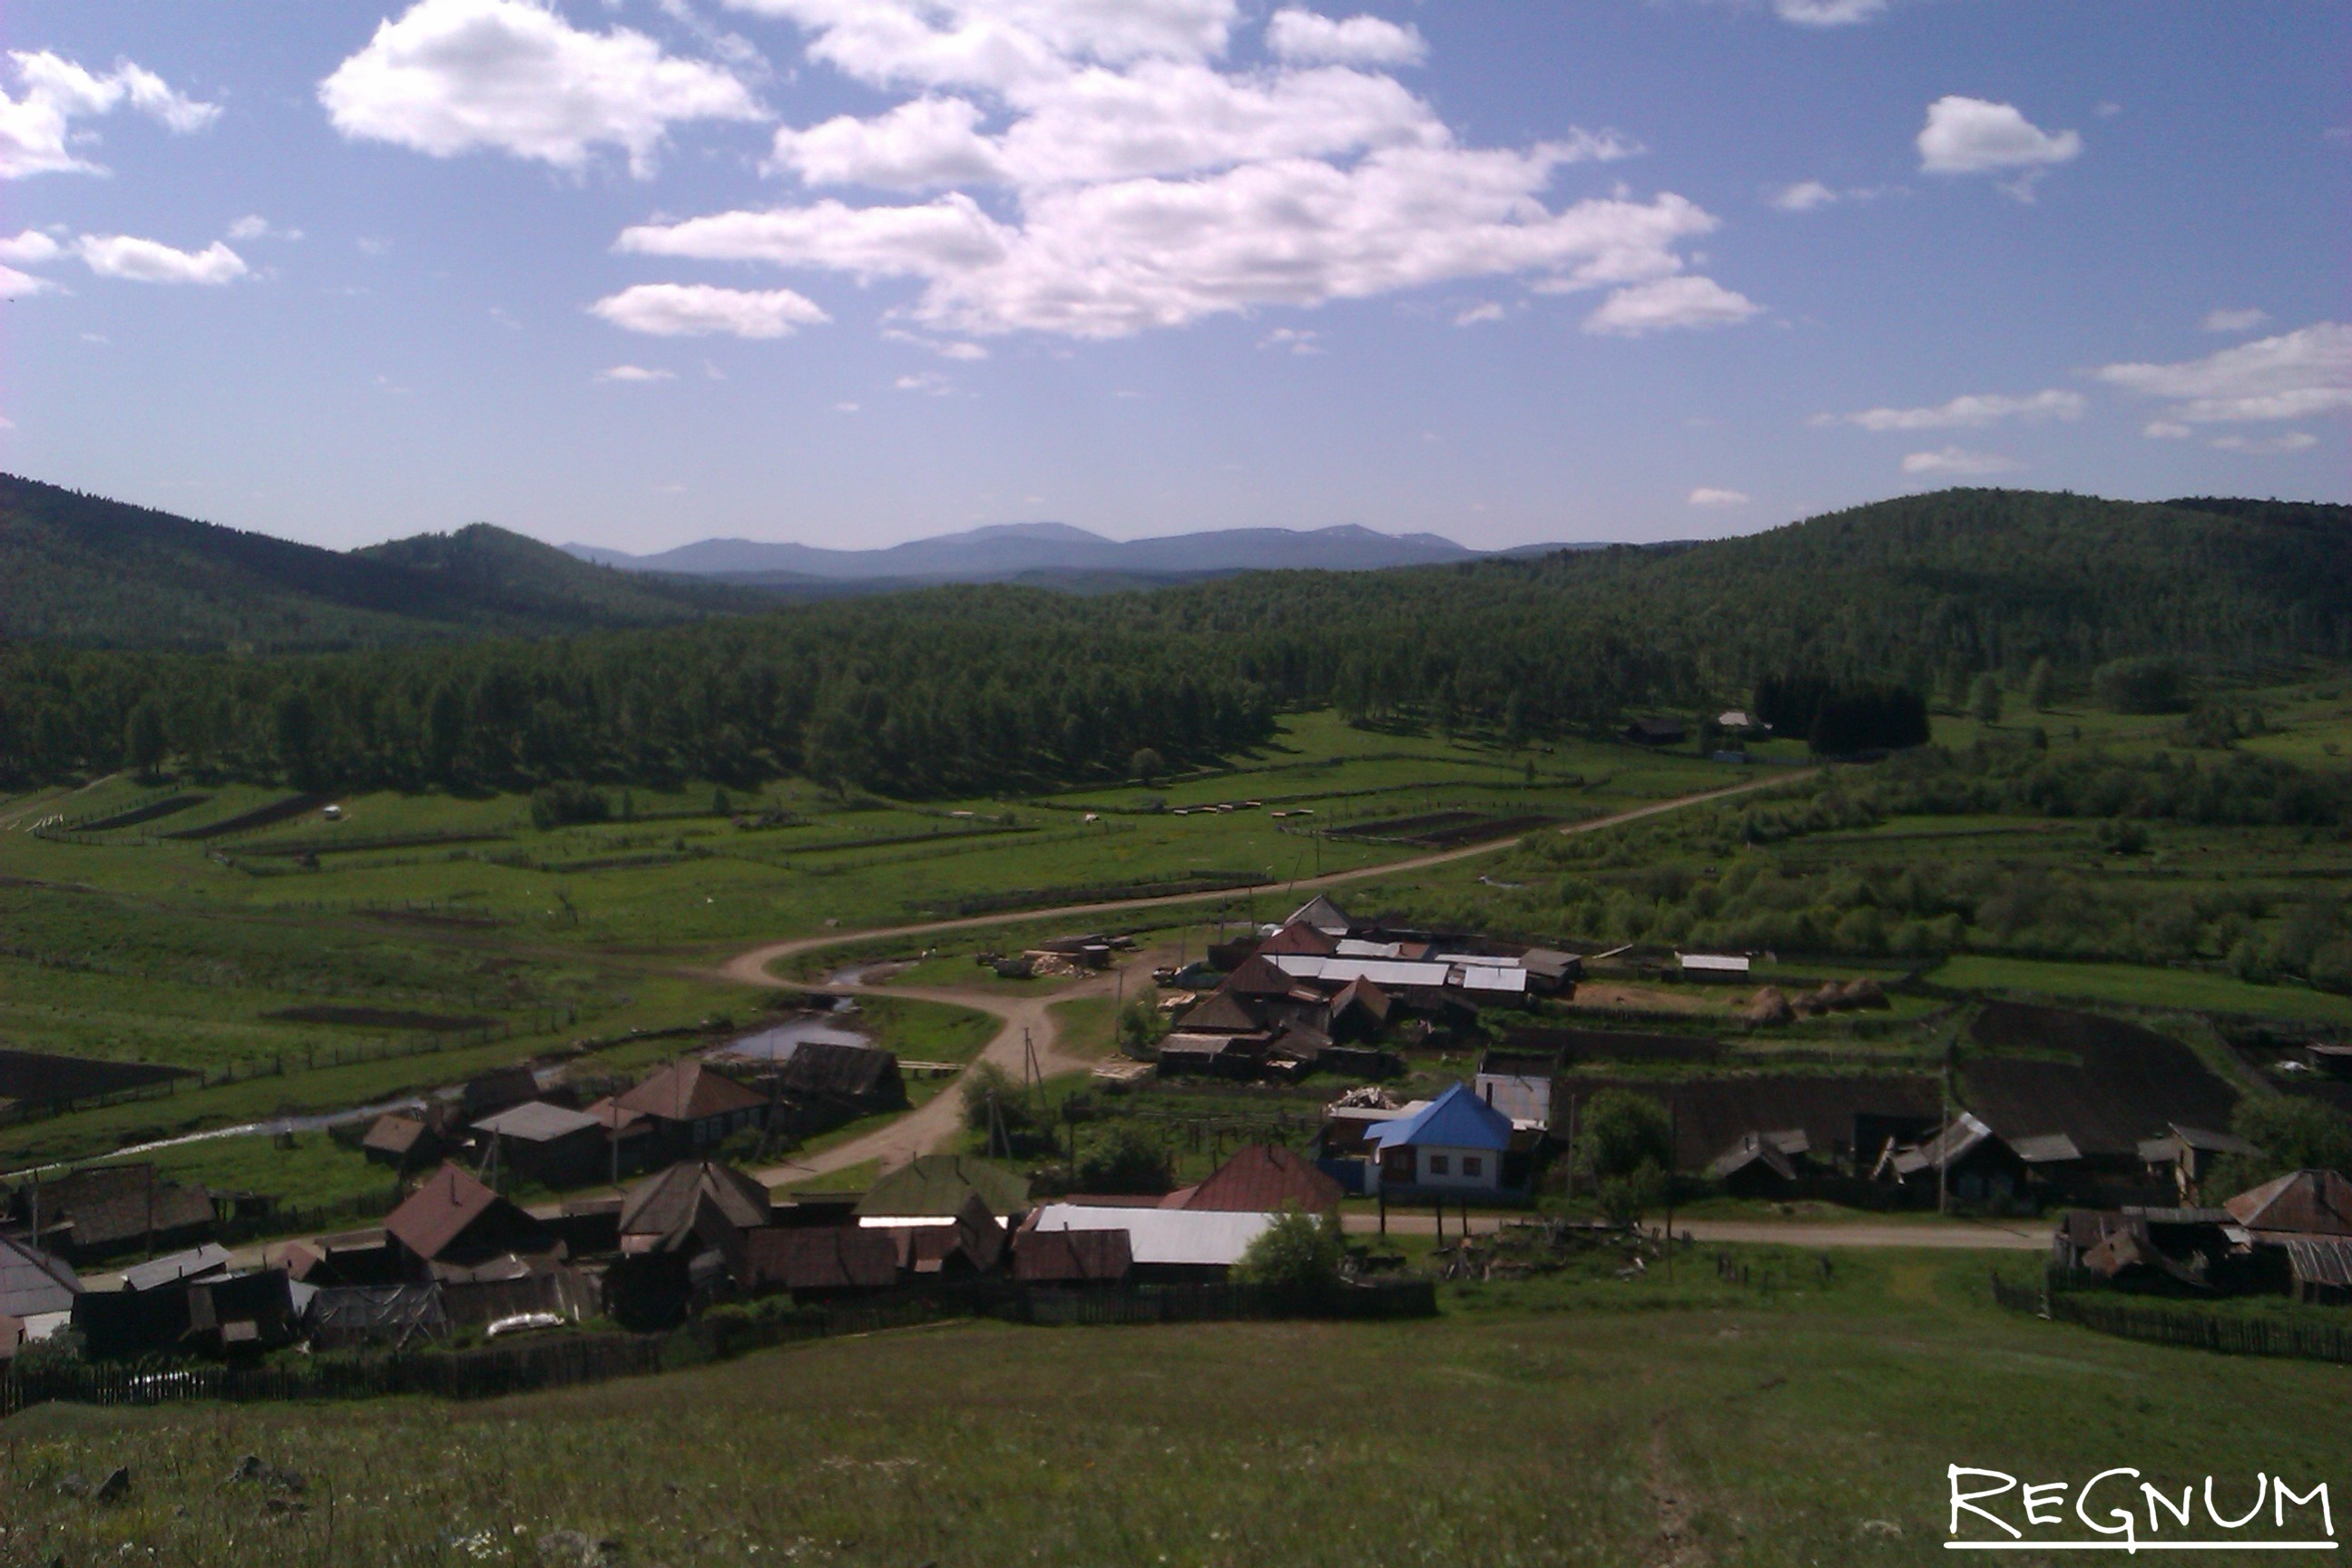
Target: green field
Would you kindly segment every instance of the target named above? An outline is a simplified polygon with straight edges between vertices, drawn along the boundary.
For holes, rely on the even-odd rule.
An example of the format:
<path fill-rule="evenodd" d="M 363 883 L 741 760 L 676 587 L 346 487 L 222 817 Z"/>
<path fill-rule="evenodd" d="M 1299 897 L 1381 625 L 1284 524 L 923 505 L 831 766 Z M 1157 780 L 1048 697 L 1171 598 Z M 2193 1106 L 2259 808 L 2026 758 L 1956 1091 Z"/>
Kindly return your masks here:
<path fill-rule="evenodd" d="M 2283 984 L 2253 985 L 2221 974 L 2136 965 L 2039 962 L 1995 956 L 1964 955 L 1950 959 L 1931 972 L 1930 978 L 1939 984 L 1969 989 L 2187 1011 L 2259 1016 L 2342 1026 L 2352 1025 L 2352 997 Z"/>
<path fill-rule="evenodd" d="M 172 1562 L 531 1563 L 552 1531 L 612 1541 L 627 1563 L 1234 1564 L 1709 1564 L 1922 1563 L 1945 1536 L 1948 1464 L 2074 1483 L 2122 1463 L 2176 1490 L 2212 1474 L 2221 1500 L 2240 1499 L 2256 1471 L 2341 1490 L 2352 1368 L 2233 1359 L 2118 1342 L 1992 1309 L 1980 1264 L 1923 1253 L 1839 1254 L 1827 1279 L 1807 1255 L 1744 1249 L 1749 1283 L 1724 1283 L 1706 1248 L 1631 1285 L 1600 1272 L 1507 1286 L 1449 1287 L 1439 1321 L 1391 1325 L 1242 1324 L 1047 1331 L 968 1323 L 817 1343 L 702 1370 L 468 1407 L 404 1400 L 355 1406 L 239 1406 L 134 1412 L 43 1406 L 0 1426 L 13 1497 L 0 1554 L 16 1563 L 154 1557 Z M 221 1482 L 247 1453 L 305 1474 L 299 1509 L 270 1512 L 263 1488 Z M 131 1465 L 131 1498 L 110 1509 L 58 1493 L 67 1473 L 93 1477 Z"/>

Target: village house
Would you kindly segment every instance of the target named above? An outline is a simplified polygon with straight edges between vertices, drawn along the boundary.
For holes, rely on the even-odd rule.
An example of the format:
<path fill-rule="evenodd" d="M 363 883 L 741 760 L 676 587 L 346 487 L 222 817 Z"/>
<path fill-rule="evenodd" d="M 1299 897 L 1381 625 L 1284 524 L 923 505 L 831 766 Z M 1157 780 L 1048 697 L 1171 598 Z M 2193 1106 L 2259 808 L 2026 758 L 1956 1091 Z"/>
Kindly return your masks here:
<path fill-rule="evenodd" d="M 1249 1144 L 1236 1151 L 1210 1176 L 1196 1185 L 1169 1194 L 1160 1202 L 1162 1207 L 1198 1211 L 1277 1214 L 1293 1207 L 1307 1213 L 1336 1215 L 1344 1192 L 1340 1184 L 1304 1155 L 1278 1144 Z"/>
<path fill-rule="evenodd" d="M 490 1155 L 494 1169 L 518 1179 L 555 1186 L 576 1185 L 606 1174 L 612 1149 L 604 1121 L 579 1110 L 536 1100 L 515 1106 L 472 1123 L 477 1138 Z"/>
<path fill-rule="evenodd" d="M 1132 1263 L 1129 1277 L 1137 1282 L 1179 1283 L 1220 1281 L 1258 1237 L 1280 1216 L 1267 1213 L 1120 1206 L 1056 1202 L 1043 1205 L 1025 1221 L 1022 1234 L 1124 1232 Z M 1016 1273 L 1024 1244 L 1016 1236 Z"/>
<path fill-rule="evenodd" d="M 0 1236 L 0 1314 L 15 1321 L 23 1339 L 39 1342 L 70 1322 L 74 1301 L 85 1289 L 70 1266 L 64 1259 L 36 1247 L 30 1241 Z"/>
<path fill-rule="evenodd" d="M 14 1218 L 29 1227 L 37 1219 L 38 1234 L 29 1238 L 47 1250 L 81 1264 L 120 1252 L 182 1248 L 209 1239 L 217 1223 L 213 1195 L 201 1185 L 179 1186 L 163 1178 L 152 1163 L 83 1168 L 50 1182 L 26 1184 L 16 1196 Z"/>
<path fill-rule="evenodd" d="M 446 1164 L 429 1177 L 386 1218 L 383 1228 L 406 1272 L 415 1279 L 461 1277 L 507 1256 L 543 1253 L 551 1242 L 543 1226 L 530 1215 L 455 1164 Z"/>
<path fill-rule="evenodd" d="M 613 1110 L 600 1114 L 597 1106 L 589 1109 L 617 1133 L 624 1118 L 641 1118 L 649 1131 L 646 1135 L 653 1158 L 686 1156 L 714 1146 L 738 1132 L 762 1125 L 769 1102 L 764 1097 L 700 1061 L 689 1059 L 673 1064 L 613 1100 Z"/>
<path fill-rule="evenodd" d="M 372 1163 L 388 1165 L 401 1172 L 436 1163 L 442 1152 L 442 1142 L 422 1111 L 399 1110 L 383 1113 L 372 1122 L 360 1144 L 364 1157 Z"/>
<path fill-rule="evenodd" d="M 747 1291 L 787 1290 L 797 1298 L 823 1300 L 888 1289 L 898 1281 L 898 1247 L 890 1234 L 856 1226 L 773 1226 L 751 1235 L 741 1282 Z"/>
<path fill-rule="evenodd" d="M 1369 1126 L 1363 1135 L 1372 1155 L 1366 1189 L 1389 1194 L 1499 1196 L 1507 1192 L 1504 1164 L 1514 1137 L 1511 1119 L 1483 1101 L 1468 1086 L 1456 1082 L 1433 1100 Z"/>
<path fill-rule="evenodd" d="M 877 1179 L 855 1205 L 854 1215 L 857 1226 L 878 1229 L 912 1226 L 945 1226 L 954 1224 L 969 1200 L 976 1196 L 990 1215 L 1001 1221 L 1015 1221 L 1031 1208 L 1029 1183 L 1025 1177 L 990 1162 L 960 1155 L 922 1155 Z"/>
<path fill-rule="evenodd" d="M 1074 1287 L 1115 1286 L 1128 1283 L 1135 1265 L 1127 1229 L 1039 1231 L 1025 1229 L 1013 1237 L 1013 1278 L 1021 1284 Z"/>
<path fill-rule="evenodd" d="M 2181 1204 L 2193 1205 L 2199 1201 L 2206 1176 L 2210 1174 L 2215 1162 L 2226 1156 L 2258 1156 L 2260 1152 L 2249 1142 L 2233 1134 L 2174 1123 L 2161 1136 L 2139 1142 L 2138 1156 L 2150 1173 L 2171 1180 Z"/>

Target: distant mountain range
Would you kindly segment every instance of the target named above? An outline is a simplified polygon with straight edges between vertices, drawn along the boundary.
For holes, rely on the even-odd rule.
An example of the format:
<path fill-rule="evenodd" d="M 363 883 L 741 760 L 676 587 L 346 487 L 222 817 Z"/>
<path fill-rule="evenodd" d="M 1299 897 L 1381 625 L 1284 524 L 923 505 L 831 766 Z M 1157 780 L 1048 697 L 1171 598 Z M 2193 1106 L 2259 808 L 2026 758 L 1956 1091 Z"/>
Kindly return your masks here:
<path fill-rule="evenodd" d="M 1122 542 L 1055 521 L 994 525 L 868 551 L 717 538 L 641 557 L 575 543 L 562 547 L 579 559 L 629 571 L 660 573 L 773 586 L 910 581 L 924 583 L 1073 580 L 1069 586 L 1125 585 L 1153 579 L 1171 581 L 1255 570 L 1322 569 L 1349 571 L 1450 563 L 1487 555 L 1435 534 L 1389 535 L 1351 524 L 1303 531 L 1271 528 L 1215 531 Z M 1541 554 L 1580 546 L 1545 544 L 1497 552 L 1513 556 Z"/>
<path fill-rule="evenodd" d="M 566 551 L 484 522 L 341 552 L 0 474 L 0 638 L 43 638 L 88 646 L 322 649 L 499 635 L 531 636 L 670 625 L 720 615 L 756 613 L 794 602 L 893 592 L 944 582 L 1008 582 L 1081 595 L 1157 588 L 1251 570 L 1303 567 L 1352 570 L 1470 561 L 1479 554 L 1435 535 L 1390 536 L 1361 528 L 1230 531 L 1122 543 L 1057 523 L 1007 524 L 866 552 L 714 540 L 642 558 L 575 546 Z"/>

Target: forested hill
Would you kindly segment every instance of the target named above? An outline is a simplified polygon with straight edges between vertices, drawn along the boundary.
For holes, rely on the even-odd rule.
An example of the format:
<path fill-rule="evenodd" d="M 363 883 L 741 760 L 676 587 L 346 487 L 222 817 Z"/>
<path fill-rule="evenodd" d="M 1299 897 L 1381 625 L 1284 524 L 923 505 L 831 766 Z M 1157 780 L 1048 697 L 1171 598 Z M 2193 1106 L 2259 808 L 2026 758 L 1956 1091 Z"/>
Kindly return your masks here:
<path fill-rule="evenodd" d="M 961 794 L 1123 773 L 1136 747 L 1152 746 L 1172 763 L 1202 760 L 1265 737 L 1280 707 L 1337 705 L 1344 714 L 1535 736 L 1606 722 L 1631 709 L 1742 703 L 1767 677 L 1957 692 L 1980 673 L 2019 682 L 2040 661 L 2078 689 L 2098 665 L 2131 657 L 2181 660 L 2193 679 L 2352 656 L 2352 508 L 2231 501 L 2147 505 L 2026 491 L 1960 490 L 1883 502 L 1733 541 L 1372 573 L 1264 573 L 1185 587 L 1085 598 L 1014 587 L 956 587 L 811 605 L 656 630 L 263 659 L 0 646 L 0 782 L 119 766 L 132 753 L 181 759 L 197 770 L 337 787 L 528 784 L 562 779 L 754 778 L 783 770 L 904 795 Z"/>
<path fill-rule="evenodd" d="M 344 553 L 215 525 L 10 476 L 0 478 L 0 635 L 89 645 L 270 649 L 321 648 L 445 637 L 672 624 L 711 613 L 769 607 L 776 600 L 756 591 L 620 572 L 583 563 L 551 547 L 485 524 Z"/>

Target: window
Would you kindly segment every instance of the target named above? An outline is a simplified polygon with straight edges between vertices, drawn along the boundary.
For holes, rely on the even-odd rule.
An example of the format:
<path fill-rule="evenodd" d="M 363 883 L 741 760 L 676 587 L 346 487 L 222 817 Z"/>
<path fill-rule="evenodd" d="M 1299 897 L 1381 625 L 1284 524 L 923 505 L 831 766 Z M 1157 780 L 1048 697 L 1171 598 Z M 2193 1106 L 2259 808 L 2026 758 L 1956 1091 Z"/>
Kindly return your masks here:
<path fill-rule="evenodd" d="M 1450 1167 L 1449 1156 L 1440 1153 L 1433 1153 L 1428 1156 L 1428 1173 L 1433 1176 L 1444 1176 L 1449 1174 Z"/>
<path fill-rule="evenodd" d="M 1482 1157 L 1475 1156 L 1464 1156 L 1462 1173 L 1465 1178 L 1479 1178 L 1482 1173 Z"/>

